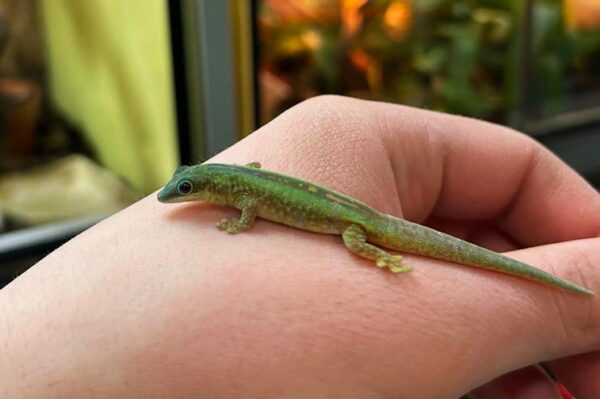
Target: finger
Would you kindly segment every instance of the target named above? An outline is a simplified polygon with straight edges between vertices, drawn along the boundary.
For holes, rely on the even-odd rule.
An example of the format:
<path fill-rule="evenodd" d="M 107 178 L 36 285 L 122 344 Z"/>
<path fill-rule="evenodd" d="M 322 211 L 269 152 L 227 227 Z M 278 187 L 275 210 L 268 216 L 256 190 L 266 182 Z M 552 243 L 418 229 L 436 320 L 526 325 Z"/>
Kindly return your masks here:
<path fill-rule="evenodd" d="M 469 399 L 562 399 L 556 384 L 545 372 L 538 367 L 531 366 L 508 373 L 476 389 L 469 394 Z"/>
<path fill-rule="evenodd" d="M 456 333 L 458 340 L 475 349 L 477 359 L 469 358 L 462 345 L 461 357 L 466 363 L 473 362 L 483 369 L 492 370 L 490 377 L 501 374 L 508 370 L 551 359 L 600 349 L 600 308 L 597 301 L 578 297 L 522 280 L 472 269 L 455 270 L 450 267 L 416 267 L 415 274 L 424 269 L 427 275 L 423 279 L 426 292 L 420 293 L 420 308 L 435 309 L 435 319 L 442 324 L 449 335 Z M 594 266 L 600 258 L 600 241 L 596 238 L 521 250 L 509 255 L 532 264 L 544 265 L 546 270 L 598 292 L 600 288 L 600 270 Z M 462 299 L 476 297 L 475 301 L 453 302 L 462 295 L 453 295 L 456 291 L 470 293 Z M 443 304 L 430 302 L 435 300 L 436 292 L 444 292 Z M 570 380 L 560 375 L 560 379 L 571 390 Z M 463 325 L 468 331 L 457 332 Z M 441 314 L 449 316 L 440 322 Z M 453 309 L 462 309 L 453 313 Z M 447 347 L 451 351 L 457 348 Z"/>
<path fill-rule="evenodd" d="M 549 366 L 559 381 L 561 381 L 568 390 L 579 399 L 596 398 L 600 398 L 600 378 L 597 377 L 600 375 L 600 352 L 593 352 L 558 360 L 550 363 Z"/>
<path fill-rule="evenodd" d="M 438 218 L 432 216 L 423 223 L 439 231 L 443 231 L 451 235 L 473 243 L 480 246 L 491 249 L 497 252 L 506 252 L 515 250 L 521 248 L 513 240 L 500 230 L 493 223 L 485 222 L 469 222 Z"/>
<path fill-rule="evenodd" d="M 387 138 L 390 146 L 401 151 L 391 151 L 392 162 L 399 168 L 411 171 L 406 165 L 412 163 L 423 165 L 416 157 L 424 158 L 439 157 L 444 159 L 442 172 L 432 167 L 427 174 L 399 175 L 411 183 L 410 190 L 416 193 L 430 193 L 434 191 L 431 187 L 439 187 L 434 213 L 444 217 L 467 219 L 496 219 L 506 232 L 525 246 L 597 236 L 600 232 L 600 196 L 586 181 L 549 151 L 528 137 L 507 128 L 477 120 L 418 110 L 386 104 L 377 104 L 377 108 L 387 108 L 382 113 L 395 121 L 389 127 Z M 407 215 L 412 209 L 421 209 L 414 202 L 423 201 L 420 195 L 414 195 L 412 204 L 408 202 Z M 408 139 L 413 151 L 405 151 Z M 430 159 L 427 164 L 436 165 Z"/>
<path fill-rule="evenodd" d="M 532 333 L 538 335 L 535 344 L 552 354 L 549 358 L 560 358 L 578 353 L 593 351 L 600 349 L 600 307 L 595 299 L 584 299 L 580 302 L 575 303 L 570 300 L 571 295 L 566 296 L 555 290 L 545 291 L 548 296 L 545 300 L 535 300 L 536 311 L 532 309 L 530 314 L 519 328 L 523 331 L 527 329 Z M 542 246 L 514 252 L 509 255 L 539 267 L 562 278 L 587 287 L 596 293 L 600 293 L 600 270 L 597 266 L 600 262 L 600 238 L 580 240 Z M 532 364 L 541 359 L 531 359 Z M 545 341 L 540 337 L 546 337 Z"/>

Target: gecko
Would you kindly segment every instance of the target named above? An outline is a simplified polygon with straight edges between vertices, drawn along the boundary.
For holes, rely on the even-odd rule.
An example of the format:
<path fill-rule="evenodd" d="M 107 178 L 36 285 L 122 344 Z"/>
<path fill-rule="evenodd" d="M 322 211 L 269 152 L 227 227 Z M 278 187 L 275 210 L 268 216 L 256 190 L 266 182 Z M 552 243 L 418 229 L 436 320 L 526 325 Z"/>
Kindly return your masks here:
<path fill-rule="evenodd" d="M 157 197 L 161 203 L 175 203 L 201 200 L 214 204 L 234 207 L 242 211 L 239 218 L 223 219 L 216 224 L 219 229 L 231 234 L 247 231 L 253 224 L 257 217 L 299 229 L 317 233 L 340 235 L 347 249 L 358 256 L 372 260 L 381 268 L 386 268 L 395 273 L 409 272 L 412 268 L 404 262 L 402 256 L 389 253 L 386 249 L 487 269 L 520 277 L 553 287 L 590 297 L 594 295 L 592 291 L 528 264 L 420 224 L 379 212 L 366 204 L 349 196 L 298 178 L 263 169 L 258 161 L 246 165 L 218 164 L 203 164 L 178 167 L 169 182 L 158 192 Z"/>

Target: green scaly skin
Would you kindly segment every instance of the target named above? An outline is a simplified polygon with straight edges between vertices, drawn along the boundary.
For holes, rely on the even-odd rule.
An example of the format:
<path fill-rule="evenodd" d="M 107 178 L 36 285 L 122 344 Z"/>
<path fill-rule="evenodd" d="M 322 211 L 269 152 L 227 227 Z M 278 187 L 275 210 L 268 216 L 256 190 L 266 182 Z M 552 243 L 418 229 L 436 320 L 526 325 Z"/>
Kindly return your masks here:
<path fill-rule="evenodd" d="M 427 227 L 378 212 L 367 205 L 350 197 L 300 179 L 261 169 L 258 161 L 245 166 L 218 164 L 208 164 L 178 167 L 172 178 L 158 194 L 159 201 L 169 203 L 203 200 L 213 204 L 232 206 L 241 210 L 241 217 L 237 219 L 225 219 L 216 224 L 218 228 L 232 234 L 241 232 L 250 228 L 257 217 L 311 232 L 341 235 L 346 246 L 353 253 L 375 261 L 377 266 L 388 269 L 397 273 L 410 271 L 411 267 L 403 263 L 401 256 L 390 254 L 379 247 L 384 247 L 399 251 L 492 270 L 525 278 L 587 296 L 594 296 L 593 292 L 532 266 Z"/>

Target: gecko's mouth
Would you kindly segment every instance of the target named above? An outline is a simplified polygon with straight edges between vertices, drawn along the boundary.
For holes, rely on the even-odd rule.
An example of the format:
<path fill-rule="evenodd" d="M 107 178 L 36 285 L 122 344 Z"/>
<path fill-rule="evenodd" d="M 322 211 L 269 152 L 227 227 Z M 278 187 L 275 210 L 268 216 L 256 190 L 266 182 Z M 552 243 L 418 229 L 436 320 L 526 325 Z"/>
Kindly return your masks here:
<path fill-rule="evenodd" d="M 157 198 L 159 202 L 166 203 L 177 203 L 184 202 L 194 199 L 188 195 L 181 195 L 176 192 L 169 187 L 165 187 L 157 193 Z"/>

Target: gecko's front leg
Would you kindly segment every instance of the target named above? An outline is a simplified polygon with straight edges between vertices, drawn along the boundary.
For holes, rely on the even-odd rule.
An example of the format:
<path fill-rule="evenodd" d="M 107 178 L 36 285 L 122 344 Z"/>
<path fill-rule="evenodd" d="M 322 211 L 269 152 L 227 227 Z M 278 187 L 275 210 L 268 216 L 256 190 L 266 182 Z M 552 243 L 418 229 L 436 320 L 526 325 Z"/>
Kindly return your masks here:
<path fill-rule="evenodd" d="M 223 219 L 217 223 L 216 227 L 230 234 L 235 234 L 249 229 L 255 221 L 257 214 L 257 210 L 256 199 L 249 195 L 244 194 L 237 197 L 234 204 L 236 208 L 241 209 L 241 215 L 239 219 L 235 218 L 229 219 Z"/>

